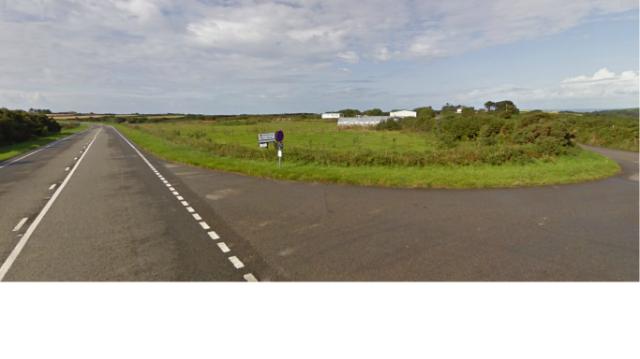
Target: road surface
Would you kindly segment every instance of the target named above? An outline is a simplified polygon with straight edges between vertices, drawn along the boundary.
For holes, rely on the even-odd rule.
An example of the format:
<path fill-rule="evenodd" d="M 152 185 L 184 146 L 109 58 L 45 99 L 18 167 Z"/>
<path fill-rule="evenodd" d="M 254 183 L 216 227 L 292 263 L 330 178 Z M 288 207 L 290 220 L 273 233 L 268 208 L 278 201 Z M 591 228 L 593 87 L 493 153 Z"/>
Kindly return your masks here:
<path fill-rule="evenodd" d="M 613 178 L 581 184 L 515 189 L 467 190 L 425 190 L 391 189 L 269 180 L 164 162 L 140 151 L 110 126 L 94 126 L 89 130 L 53 144 L 24 158 L 0 163 L 0 279 L 7 281 L 432 281 L 638 281 L 638 157 L 636 153 L 591 148 L 620 162 L 623 171 Z"/>

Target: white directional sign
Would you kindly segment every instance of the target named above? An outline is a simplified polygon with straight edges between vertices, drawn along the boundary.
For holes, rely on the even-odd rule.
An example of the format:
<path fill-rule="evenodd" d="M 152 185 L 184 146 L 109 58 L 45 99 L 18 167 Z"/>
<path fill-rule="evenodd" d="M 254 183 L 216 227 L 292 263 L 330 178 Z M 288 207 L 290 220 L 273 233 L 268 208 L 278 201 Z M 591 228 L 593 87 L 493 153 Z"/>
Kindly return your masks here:
<path fill-rule="evenodd" d="M 265 143 L 276 142 L 276 135 L 273 131 L 272 133 L 264 133 L 258 134 L 258 142 L 261 143 Z"/>

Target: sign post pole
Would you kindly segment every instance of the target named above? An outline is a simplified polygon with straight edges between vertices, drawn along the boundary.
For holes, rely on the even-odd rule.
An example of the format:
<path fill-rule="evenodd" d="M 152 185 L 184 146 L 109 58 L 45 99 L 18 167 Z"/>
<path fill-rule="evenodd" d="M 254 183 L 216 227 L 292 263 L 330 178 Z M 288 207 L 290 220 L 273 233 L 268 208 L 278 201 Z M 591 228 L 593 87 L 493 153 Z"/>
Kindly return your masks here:
<path fill-rule="evenodd" d="M 284 134 L 282 130 L 280 130 L 275 133 L 275 138 L 277 142 L 277 146 L 278 164 L 278 168 L 281 168 L 281 162 L 283 155 L 283 150 L 284 146 L 283 144 Z"/>

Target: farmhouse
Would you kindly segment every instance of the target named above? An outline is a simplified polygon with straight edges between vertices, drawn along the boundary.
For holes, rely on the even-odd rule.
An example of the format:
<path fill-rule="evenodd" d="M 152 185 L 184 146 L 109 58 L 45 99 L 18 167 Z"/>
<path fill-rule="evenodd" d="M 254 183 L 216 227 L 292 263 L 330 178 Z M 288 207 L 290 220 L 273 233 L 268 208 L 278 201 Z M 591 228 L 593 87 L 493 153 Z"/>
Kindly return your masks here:
<path fill-rule="evenodd" d="M 321 116 L 322 119 L 339 119 L 341 116 L 341 114 L 339 113 L 323 113 Z"/>
<path fill-rule="evenodd" d="M 340 126 L 377 126 L 380 122 L 385 121 L 393 117 L 389 116 L 362 116 L 358 117 L 343 117 L 339 119 L 337 125 Z"/>
<path fill-rule="evenodd" d="M 398 111 L 390 112 L 390 117 L 398 118 L 417 117 L 417 112 L 413 111 L 405 110 L 400 110 Z"/>

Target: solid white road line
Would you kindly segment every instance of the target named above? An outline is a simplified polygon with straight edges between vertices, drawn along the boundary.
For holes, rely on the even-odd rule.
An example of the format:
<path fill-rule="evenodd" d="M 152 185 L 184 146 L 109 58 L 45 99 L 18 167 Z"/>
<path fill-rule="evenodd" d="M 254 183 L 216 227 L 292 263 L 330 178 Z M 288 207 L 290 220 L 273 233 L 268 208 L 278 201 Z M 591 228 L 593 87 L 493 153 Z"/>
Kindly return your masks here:
<path fill-rule="evenodd" d="M 219 235 L 214 231 L 209 231 L 208 234 L 211 239 L 215 241 L 216 240 L 220 239 Z"/>
<path fill-rule="evenodd" d="M 232 256 L 228 258 L 231 263 L 233 264 L 236 269 L 240 269 L 244 267 L 244 265 L 236 256 Z"/>
<path fill-rule="evenodd" d="M 247 273 L 249 274 L 246 274 L 242 277 L 248 282 L 258 282 L 257 278 L 251 273 Z"/>
<path fill-rule="evenodd" d="M 200 226 L 205 230 L 209 230 L 210 228 L 210 227 L 206 222 L 202 221 L 203 222 L 199 222 Z"/>
<path fill-rule="evenodd" d="M 23 217 L 13 229 L 12 231 L 15 232 L 19 231 L 26 222 L 27 222 L 28 218 L 29 217 Z"/>
<path fill-rule="evenodd" d="M 60 142 L 65 141 L 73 137 L 85 132 L 86 131 L 82 131 L 82 132 L 77 133 L 61 139 L 55 141 L 43 147 L 32 152 L 26 154 L 18 158 L 14 159 L 9 162 L 0 165 L 0 169 L 10 165 L 17 162 L 21 160 L 29 157 L 44 150 L 45 149 L 49 148 L 56 144 Z"/>
<path fill-rule="evenodd" d="M 53 190 L 57 185 L 58 184 L 52 184 L 49 188 L 49 190 Z"/>
<path fill-rule="evenodd" d="M 80 158 L 76 165 L 69 173 L 53 195 L 48 201 L 38 215 L 30 225 L 24 234 L 4 262 L 0 268 L 0 281 L 2 281 L 33 233 L 39 224 L 50 209 L 53 204 L 67 184 L 81 163 L 89 149 L 100 133 L 102 129 L 100 128 L 95 135 L 86 150 Z"/>
<path fill-rule="evenodd" d="M 27 154 L 23 156 L 13 160 L 5 164 L 0 165 L 0 169 L 1 168 L 5 167 L 19 161 L 23 159 L 31 156 L 45 149 L 46 147 L 39 149 Z"/>
<path fill-rule="evenodd" d="M 202 220 L 202 217 L 197 213 L 195 213 L 192 215 L 195 220 L 200 221 Z"/>
<path fill-rule="evenodd" d="M 217 244 L 220 249 L 223 253 L 227 253 L 231 251 L 230 250 L 226 243 L 222 242 L 218 242 Z"/>

